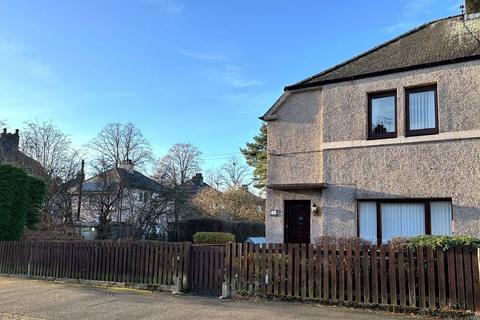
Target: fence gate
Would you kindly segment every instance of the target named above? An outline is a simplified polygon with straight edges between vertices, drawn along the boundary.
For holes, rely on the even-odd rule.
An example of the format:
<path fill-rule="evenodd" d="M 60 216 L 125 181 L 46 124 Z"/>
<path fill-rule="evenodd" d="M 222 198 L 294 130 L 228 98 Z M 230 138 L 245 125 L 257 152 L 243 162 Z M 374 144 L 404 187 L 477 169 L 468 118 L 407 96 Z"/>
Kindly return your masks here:
<path fill-rule="evenodd" d="M 211 295 L 221 295 L 222 291 L 222 284 L 224 280 L 225 246 L 221 245 L 220 246 L 204 245 L 192 245 L 191 250 L 190 287 L 192 292 Z"/>

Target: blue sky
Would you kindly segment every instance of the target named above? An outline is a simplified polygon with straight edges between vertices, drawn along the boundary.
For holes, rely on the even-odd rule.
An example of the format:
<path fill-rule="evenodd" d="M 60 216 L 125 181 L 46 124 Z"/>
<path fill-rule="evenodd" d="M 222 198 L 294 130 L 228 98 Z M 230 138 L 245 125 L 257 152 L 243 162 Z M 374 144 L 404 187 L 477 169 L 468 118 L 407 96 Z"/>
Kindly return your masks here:
<path fill-rule="evenodd" d="M 285 85 L 293 83 L 353 56 L 427 21 L 459 13 L 460 0 L 330 1 L 244 0 L 60 0 L 56 1 L 2 0 L 0 4 L 0 119 L 6 119 L 10 128 L 20 128 L 25 120 L 51 120 L 70 136 L 76 146 L 80 146 L 87 142 L 108 122 L 134 122 L 151 142 L 156 155 L 161 156 L 175 142 L 191 142 L 204 152 L 205 168 L 218 165 L 229 155 L 234 154 L 258 131 L 261 116 L 281 94 Z"/>

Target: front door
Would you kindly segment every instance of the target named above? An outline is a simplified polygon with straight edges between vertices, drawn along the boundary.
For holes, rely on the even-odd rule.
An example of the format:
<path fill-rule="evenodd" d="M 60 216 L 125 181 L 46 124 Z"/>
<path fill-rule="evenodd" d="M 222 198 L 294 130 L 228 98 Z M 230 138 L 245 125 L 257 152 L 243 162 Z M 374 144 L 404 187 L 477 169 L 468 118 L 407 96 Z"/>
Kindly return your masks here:
<path fill-rule="evenodd" d="M 308 200 L 286 200 L 285 203 L 285 214 L 284 221 L 285 225 L 284 229 L 285 239 L 285 243 L 310 243 L 310 212 L 311 214 L 310 201 Z"/>

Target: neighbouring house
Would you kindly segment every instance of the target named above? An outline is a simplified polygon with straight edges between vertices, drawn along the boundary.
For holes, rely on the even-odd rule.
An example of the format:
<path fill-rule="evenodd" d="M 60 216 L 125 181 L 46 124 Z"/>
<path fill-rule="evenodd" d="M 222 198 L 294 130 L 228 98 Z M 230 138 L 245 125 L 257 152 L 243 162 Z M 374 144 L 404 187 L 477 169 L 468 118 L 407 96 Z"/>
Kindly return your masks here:
<path fill-rule="evenodd" d="M 147 236 L 144 232 L 154 235 L 162 239 L 166 237 L 168 214 L 162 214 L 170 204 L 164 203 L 165 199 L 161 198 L 163 187 L 157 182 L 134 169 L 134 164 L 130 161 L 120 162 L 116 167 L 96 175 L 84 181 L 79 188 L 78 184 L 71 188 L 73 212 L 77 212 L 77 205 L 80 209 L 76 224 L 81 230 L 82 235 L 88 239 L 94 239 L 100 230 L 97 229 L 108 227 L 108 238 L 117 238 L 134 237 L 139 228 L 143 228 L 143 236 Z"/>
<path fill-rule="evenodd" d="M 196 173 L 191 179 L 178 186 L 177 190 L 178 196 L 178 203 L 179 219 L 197 217 L 202 215 L 201 211 L 192 203 L 193 199 L 201 192 L 205 190 L 212 190 L 220 192 L 205 182 L 202 173 Z"/>
<path fill-rule="evenodd" d="M 383 243 L 395 237 L 405 237 L 423 234 L 480 236 L 480 0 L 468 0 L 465 14 L 437 20 L 423 25 L 347 61 L 286 88 L 284 93 L 262 118 L 268 123 L 268 173 L 266 227 L 266 237 L 269 242 L 306 243 L 313 242 L 322 237 L 360 237 L 374 242 Z"/>
<path fill-rule="evenodd" d="M 22 168 L 28 173 L 32 175 L 39 176 L 45 176 L 45 172 L 43 168 L 40 163 L 25 154 L 19 150 L 19 144 L 20 138 L 18 129 L 15 130 L 15 133 L 9 133 L 5 127 L 2 133 L 0 133 L 0 162 L 8 163 Z"/>
<path fill-rule="evenodd" d="M 212 199 L 212 194 L 206 195 L 211 205 L 208 210 L 203 209 L 199 207 L 199 203 L 195 201 L 197 196 L 201 195 L 202 192 L 207 191 L 211 191 L 216 194 L 227 196 L 229 195 L 229 190 L 224 192 L 216 189 L 204 182 L 203 176 L 201 173 L 197 173 L 190 179 L 178 187 L 178 191 L 180 219 L 200 217 L 206 214 L 206 212 L 214 212 L 215 207 L 222 211 L 220 207 L 226 203 L 218 203 L 220 197 L 216 196 Z M 241 188 L 243 199 L 238 199 L 239 202 L 246 202 L 249 204 L 256 204 L 254 209 L 263 216 L 265 209 L 265 199 L 261 198 L 250 191 L 247 185 L 244 185 L 237 188 Z M 220 214 L 218 217 L 224 220 L 231 220 L 235 218 L 229 210 L 225 210 L 225 214 Z M 207 199 L 203 199 L 202 205 Z M 238 189 L 232 188 L 230 190 L 236 190 Z"/>

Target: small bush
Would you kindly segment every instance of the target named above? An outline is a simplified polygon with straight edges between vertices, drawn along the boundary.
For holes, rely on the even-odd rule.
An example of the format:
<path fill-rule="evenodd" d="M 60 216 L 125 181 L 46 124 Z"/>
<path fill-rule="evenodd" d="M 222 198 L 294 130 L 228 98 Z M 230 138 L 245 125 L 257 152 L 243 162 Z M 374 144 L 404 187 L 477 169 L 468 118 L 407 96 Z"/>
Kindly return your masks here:
<path fill-rule="evenodd" d="M 407 244 L 412 247 L 423 246 L 428 246 L 434 249 L 441 248 L 445 251 L 451 248 L 456 247 L 467 247 L 480 248 L 480 239 L 475 238 L 467 236 L 438 236 L 426 235 L 422 235 L 407 239 Z"/>
<path fill-rule="evenodd" d="M 199 218 L 184 219 L 179 221 L 179 235 L 177 241 L 193 241 L 193 235 L 198 232 L 225 232 L 234 234 L 237 241 L 240 242 L 244 242 L 249 237 L 262 237 L 265 233 L 265 224 L 251 221 L 237 221 L 233 220 L 229 221 L 224 221 L 219 219 L 199 217 Z M 170 241 L 175 241 L 173 236 Z"/>
<path fill-rule="evenodd" d="M 231 234 L 232 233 L 216 232 L 198 232 L 194 234 L 193 239 L 194 243 L 201 244 L 225 244 L 229 242 L 235 242 L 235 235 Z"/>

